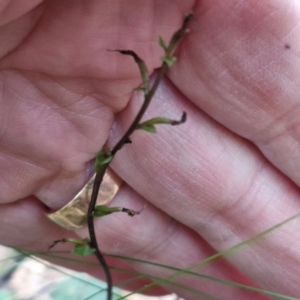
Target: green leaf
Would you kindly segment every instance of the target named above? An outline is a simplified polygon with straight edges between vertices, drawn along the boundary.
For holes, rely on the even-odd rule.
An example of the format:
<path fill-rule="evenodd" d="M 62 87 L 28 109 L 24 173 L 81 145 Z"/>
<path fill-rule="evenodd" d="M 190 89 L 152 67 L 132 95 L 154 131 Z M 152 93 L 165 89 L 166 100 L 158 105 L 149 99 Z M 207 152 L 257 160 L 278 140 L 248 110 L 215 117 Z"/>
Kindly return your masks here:
<path fill-rule="evenodd" d="M 138 129 L 141 129 L 147 132 L 152 133 L 157 133 L 155 126 L 151 124 L 142 124 L 144 123 L 138 125 Z"/>
<path fill-rule="evenodd" d="M 161 60 L 169 66 L 167 67 L 171 67 L 176 61 L 177 60 L 175 56 L 171 56 L 173 57 L 162 57 Z"/>
<path fill-rule="evenodd" d="M 150 87 L 149 84 L 150 80 L 149 79 L 149 75 L 146 64 L 145 63 L 134 51 L 130 50 L 113 50 L 125 55 L 129 55 L 133 57 L 135 61 L 138 65 L 142 79 L 144 87 L 145 93 L 148 93 Z"/>
<path fill-rule="evenodd" d="M 151 119 L 139 124 L 137 127 L 137 129 L 141 129 L 148 132 L 155 133 L 156 133 L 156 130 L 155 125 L 160 124 L 168 124 L 172 125 L 172 126 L 181 124 L 185 122 L 186 120 L 186 114 L 184 111 L 180 120 L 175 120 L 167 118 L 160 117 L 154 118 Z"/>
<path fill-rule="evenodd" d="M 104 149 L 97 153 L 95 160 L 95 164 L 94 167 L 96 172 L 98 172 L 100 170 L 101 166 L 110 162 L 113 158 L 113 157 L 109 149 Z"/>
<path fill-rule="evenodd" d="M 135 91 L 140 91 L 144 93 L 146 93 L 147 92 L 145 88 L 143 87 L 139 87 L 132 89 Z"/>
<path fill-rule="evenodd" d="M 167 118 L 159 117 L 155 117 L 157 118 L 153 118 L 144 122 L 140 124 L 139 125 L 139 129 L 141 125 L 142 126 L 146 126 L 145 125 L 147 126 L 152 125 L 152 126 L 158 124 L 171 124 L 175 121 L 174 120 Z"/>
<path fill-rule="evenodd" d="M 75 244 L 75 245 L 72 251 L 73 253 L 78 255 L 81 256 L 87 256 L 92 254 L 97 250 L 91 247 L 89 246 L 91 245 L 85 244 Z"/>
<path fill-rule="evenodd" d="M 99 205 L 95 207 L 94 212 L 92 215 L 95 217 L 101 217 L 117 212 L 121 212 L 122 210 L 121 208 L 117 207 L 108 207 L 104 205 Z"/>
<path fill-rule="evenodd" d="M 74 244 L 74 247 L 72 251 L 73 253 L 78 255 L 81 256 L 87 256 L 92 254 L 97 250 L 93 248 L 92 248 L 90 244 L 90 240 L 91 239 L 87 238 L 81 240 L 70 238 L 64 240 L 67 242 Z"/>
<path fill-rule="evenodd" d="M 159 41 L 158 41 L 160 46 L 165 50 L 163 51 L 167 51 L 167 46 L 165 42 L 161 36 L 159 36 Z"/>

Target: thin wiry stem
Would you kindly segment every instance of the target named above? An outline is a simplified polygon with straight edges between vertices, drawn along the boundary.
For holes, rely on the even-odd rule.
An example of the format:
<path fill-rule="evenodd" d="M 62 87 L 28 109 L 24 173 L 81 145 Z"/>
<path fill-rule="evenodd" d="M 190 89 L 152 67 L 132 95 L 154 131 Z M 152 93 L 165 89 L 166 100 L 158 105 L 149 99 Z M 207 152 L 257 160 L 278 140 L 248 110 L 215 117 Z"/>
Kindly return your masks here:
<path fill-rule="evenodd" d="M 119 141 L 110 152 L 112 157 L 127 143 L 132 133 L 137 129 L 138 125 L 149 105 L 162 79 L 169 67 L 168 59 L 172 58 L 172 55 L 178 43 L 184 35 L 188 24 L 192 17 L 192 14 L 188 14 L 185 18 L 181 27 L 173 36 L 169 44 L 165 49 L 165 56 L 163 60 L 163 63 L 153 84 L 150 90 L 148 90 L 148 83 L 144 82 L 145 86 L 145 95 L 143 104 L 131 125 Z M 94 182 L 92 194 L 87 215 L 87 220 L 91 247 L 96 249 L 95 254 L 105 274 L 107 283 L 107 300 L 112 300 L 112 287 L 113 287 L 111 274 L 108 266 L 99 248 L 96 237 L 93 214 L 96 204 L 99 191 L 105 172 L 111 161 L 103 165 L 98 170 Z M 130 55 L 137 61 L 138 57 L 132 50 L 116 50 L 123 54 Z M 144 67 L 141 72 L 142 78 L 145 81 L 146 76 Z"/>

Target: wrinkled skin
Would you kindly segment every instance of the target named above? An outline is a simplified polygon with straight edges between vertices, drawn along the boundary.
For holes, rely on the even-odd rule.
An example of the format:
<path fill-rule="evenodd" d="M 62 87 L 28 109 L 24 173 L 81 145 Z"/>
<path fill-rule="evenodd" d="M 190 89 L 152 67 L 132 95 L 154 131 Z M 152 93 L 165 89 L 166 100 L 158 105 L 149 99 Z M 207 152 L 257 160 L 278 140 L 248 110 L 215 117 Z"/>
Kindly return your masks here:
<path fill-rule="evenodd" d="M 180 25 L 185 14 L 193 10 L 195 15 L 190 32 L 177 51 L 178 60 L 162 83 L 145 118 L 163 116 L 178 119 L 184 109 L 189 116 L 186 124 L 176 127 L 160 125 L 157 136 L 137 131 L 132 136 L 133 143 L 123 148 L 112 163 L 112 168 L 125 182 L 112 204 L 138 209 L 148 200 L 148 205 L 141 215 L 133 218 L 118 213 L 95 221 L 100 247 L 105 253 L 126 256 L 183 268 L 197 263 L 216 252 L 222 251 L 250 238 L 300 212 L 300 112 L 299 108 L 300 66 L 300 3 L 291 0 L 239 1 L 206 0 L 108 1 L 55 1 L 28 0 L 24 1 L 0 0 L 0 7 L 0 201 L 0 242 L 5 245 L 44 252 L 53 241 L 63 237 L 87 237 L 87 228 L 72 232 L 59 228 L 45 217 L 45 211 L 59 209 L 71 199 L 86 181 L 91 171 L 91 161 L 104 144 L 114 145 L 129 125 L 141 104 L 141 95 L 131 91 L 142 82 L 132 59 L 106 49 L 132 49 L 145 59 L 150 72 L 159 67 L 162 50 L 157 44 L 159 34 L 167 40 Z M 300 221 L 296 219 L 224 259 L 219 259 L 197 271 L 205 274 L 254 286 L 295 297 L 299 297 Z M 181 276 L 176 282 L 223 299 L 269 299 L 265 296 L 196 278 Z M 141 272 L 154 276 L 168 276 L 170 271 L 140 263 L 125 263 L 117 259 L 109 259 L 111 265 Z M 65 265 L 102 277 L 98 268 L 59 261 Z M 196 295 L 174 285 L 164 287 L 188 299 L 200 299 Z M 115 283 L 131 277 L 116 270 L 113 274 Z M 145 280 L 126 287 L 135 289 L 149 282 Z M 56 251 L 69 249 L 68 245 L 57 245 Z M 165 293 L 164 288 L 155 288 L 152 293 Z"/>

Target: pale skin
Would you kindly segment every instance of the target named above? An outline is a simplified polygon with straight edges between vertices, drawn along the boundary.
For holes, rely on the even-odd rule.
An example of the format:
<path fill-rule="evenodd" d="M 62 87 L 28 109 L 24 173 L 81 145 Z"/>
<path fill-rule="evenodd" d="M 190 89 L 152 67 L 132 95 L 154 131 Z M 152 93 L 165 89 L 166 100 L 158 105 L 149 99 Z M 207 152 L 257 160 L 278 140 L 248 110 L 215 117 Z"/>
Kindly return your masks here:
<path fill-rule="evenodd" d="M 195 15 L 189 32 L 177 52 L 178 60 L 162 83 L 147 113 L 147 118 L 160 116 L 179 119 L 183 110 L 187 112 L 188 121 L 179 127 L 159 126 L 156 136 L 139 131 L 132 135 L 132 145 L 126 145 L 118 154 L 111 166 L 125 182 L 112 204 L 139 210 L 148 201 L 147 208 L 140 215 L 130 219 L 127 215 L 115 214 L 95 221 L 99 244 L 104 253 L 126 256 L 182 268 L 188 267 L 217 252 L 225 250 L 252 237 L 300 212 L 300 133 L 299 129 L 300 45 L 300 8 L 297 1 L 279 0 L 251 1 L 193 0 L 175 1 L 83 1 L 18 1 L 0 0 L 0 192 L 0 242 L 5 245 L 44 252 L 53 241 L 65 237 L 87 238 L 87 228 L 72 232 L 59 228 L 44 216 L 47 209 L 56 210 L 68 202 L 84 184 L 90 172 L 91 161 L 104 144 L 114 145 L 133 119 L 141 102 L 141 95 L 131 91 L 141 83 L 137 67 L 131 58 L 106 49 L 132 49 L 145 59 L 150 73 L 160 66 L 162 53 L 156 41 L 159 35 L 167 40 L 180 26 L 184 15 L 192 10 Z M 295 297 L 300 295 L 300 220 L 296 219 L 267 236 L 235 252 L 225 260 L 218 260 L 197 272 L 246 284 L 254 283 L 257 287 Z M 268 297 L 197 279 L 181 277 L 177 282 L 223 299 L 268 299 Z M 110 259 L 109 264 L 160 277 L 170 275 L 169 271 L 142 263 L 124 264 L 116 259 Z M 166 286 L 168 290 L 177 293 L 186 299 L 200 299 L 195 295 L 175 286 Z M 98 275 L 98 268 L 73 264 L 72 267 Z M 114 282 L 131 277 L 114 271 Z M 66 245 L 58 245 L 56 250 L 71 249 Z M 126 288 L 139 288 L 146 280 Z M 164 293 L 163 288 L 156 288 L 152 293 Z"/>

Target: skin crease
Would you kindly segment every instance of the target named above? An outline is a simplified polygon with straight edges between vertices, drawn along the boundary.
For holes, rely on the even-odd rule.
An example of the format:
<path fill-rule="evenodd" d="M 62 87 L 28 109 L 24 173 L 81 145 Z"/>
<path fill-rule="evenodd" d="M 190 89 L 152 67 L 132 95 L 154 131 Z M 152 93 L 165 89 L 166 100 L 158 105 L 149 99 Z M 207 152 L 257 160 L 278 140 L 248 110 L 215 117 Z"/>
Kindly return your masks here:
<path fill-rule="evenodd" d="M 179 119 L 183 110 L 188 114 L 187 123 L 177 127 L 159 126 L 157 136 L 137 131 L 132 136 L 133 143 L 123 148 L 112 163 L 112 167 L 125 182 L 112 204 L 137 209 L 149 202 L 141 216 L 133 218 L 118 213 L 96 221 L 97 236 L 102 251 L 108 254 L 120 255 L 182 268 L 190 267 L 217 252 L 223 251 L 258 234 L 300 212 L 299 88 L 300 56 L 299 24 L 300 10 L 298 1 L 267 0 L 263 1 L 212 0 L 186 1 L 125 1 L 27 1 L 23 8 L 13 1 L 1 0 L 0 6 L 0 49 L 0 242 L 5 245 L 44 252 L 54 240 L 65 237 L 87 237 L 87 228 L 71 232 L 59 228 L 45 217 L 45 211 L 60 208 L 71 199 L 86 181 L 90 171 L 91 161 L 107 140 L 109 145 L 114 145 L 129 125 L 141 104 L 141 95 L 131 90 L 141 83 L 137 67 L 132 59 L 106 49 L 132 49 L 145 59 L 150 73 L 159 66 L 162 51 L 157 44 L 159 34 L 166 40 L 179 28 L 185 14 L 192 10 L 195 15 L 189 33 L 177 50 L 178 60 L 161 84 L 145 118 L 163 116 Z M 224 258 L 195 269 L 199 273 L 258 287 L 293 297 L 298 297 L 300 268 L 299 219 L 295 219 L 262 238 Z M 180 276 L 175 282 L 222 299 L 271 299 L 267 296 L 191 276 Z M 125 262 L 115 258 L 109 261 L 110 265 L 159 277 L 171 275 L 170 271 L 143 263 Z M 52 258 L 55 262 L 102 277 L 101 271 L 93 266 L 71 263 Z M 202 299 L 197 295 L 176 285 L 166 285 L 164 288 L 186 299 Z M 113 274 L 116 283 L 133 277 L 115 270 Z M 125 287 L 136 290 L 150 281 L 145 280 Z M 51 251 L 67 251 L 71 246 L 62 244 Z M 167 293 L 162 287 L 151 290 L 153 294 Z"/>

